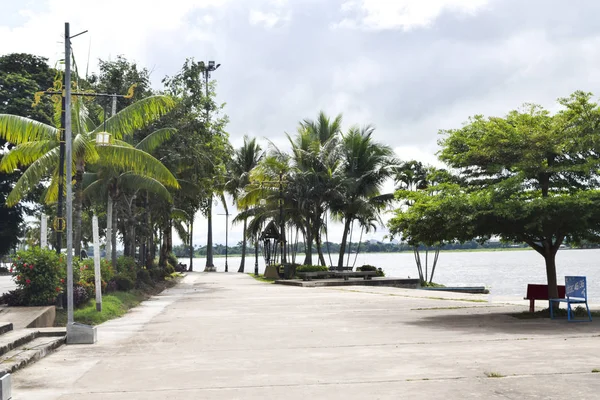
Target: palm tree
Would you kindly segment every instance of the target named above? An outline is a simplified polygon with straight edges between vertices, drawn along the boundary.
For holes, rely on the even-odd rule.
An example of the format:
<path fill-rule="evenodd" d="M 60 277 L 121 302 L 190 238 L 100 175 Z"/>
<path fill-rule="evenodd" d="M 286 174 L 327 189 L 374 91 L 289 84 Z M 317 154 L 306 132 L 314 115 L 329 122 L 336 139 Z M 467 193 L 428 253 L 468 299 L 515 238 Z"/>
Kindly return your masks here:
<path fill-rule="evenodd" d="M 323 217 L 328 205 L 336 194 L 339 182 L 336 178 L 339 161 L 337 154 L 337 146 L 341 131 L 342 115 L 337 115 L 332 121 L 322 110 L 315 121 L 306 119 L 300 123 L 295 139 L 288 137 L 292 148 L 292 160 L 295 172 L 296 189 L 302 189 L 303 193 L 298 192 L 298 204 L 305 213 L 306 256 L 305 264 L 312 264 L 312 243 L 315 241 L 320 264 L 326 265 L 323 253 L 321 236 L 323 227 Z"/>
<path fill-rule="evenodd" d="M 83 176 L 86 165 L 100 162 L 118 169 L 132 171 L 142 175 L 150 175 L 162 181 L 169 181 L 173 179 L 171 173 L 155 159 L 144 151 L 128 145 L 123 138 L 155 121 L 173 108 L 176 102 L 168 96 L 152 96 L 132 104 L 108 119 L 98 126 L 94 126 L 88 117 L 86 108 L 81 100 L 74 101 L 73 114 L 73 133 L 74 193 L 74 236 L 75 254 L 79 254 L 81 245 L 81 214 L 83 198 Z M 0 162 L 0 172 L 8 172 L 23 166 L 28 166 L 7 198 L 7 206 L 15 205 L 42 180 L 48 178 L 52 179 L 45 197 L 45 202 L 52 202 L 57 198 L 58 191 L 59 143 L 59 129 L 27 118 L 6 114 L 0 114 L 0 137 L 7 141 L 16 145 Z M 109 132 L 114 136 L 113 144 L 109 146 L 95 146 L 96 134 L 103 131 Z"/>
<path fill-rule="evenodd" d="M 230 177 L 225 186 L 226 191 L 231 194 L 235 203 L 237 203 L 243 194 L 245 188 L 250 182 L 250 173 L 262 159 L 263 155 L 261 147 L 256 142 L 256 138 L 251 139 L 244 135 L 244 142 L 242 146 L 236 150 L 230 164 Z M 241 260 L 238 272 L 244 273 L 247 244 L 246 232 L 247 228 L 247 218 L 243 217 L 243 230 L 242 253 Z M 244 206 L 240 210 L 245 211 Z"/>
<path fill-rule="evenodd" d="M 372 140 L 374 128 L 370 126 L 362 127 L 354 126 L 342 137 L 341 146 L 341 155 L 343 162 L 344 183 L 341 196 L 332 205 L 337 216 L 344 221 L 344 226 L 338 262 L 338 267 L 342 268 L 344 264 L 344 255 L 346 251 L 347 241 L 352 222 L 357 219 L 362 220 L 369 219 L 378 214 L 384 205 L 394 198 L 390 195 L 381 195 L 380 190 L 385 180 L 391 177 L 393 161 L 393 151 L 390 147 L 378 143 Z"/>

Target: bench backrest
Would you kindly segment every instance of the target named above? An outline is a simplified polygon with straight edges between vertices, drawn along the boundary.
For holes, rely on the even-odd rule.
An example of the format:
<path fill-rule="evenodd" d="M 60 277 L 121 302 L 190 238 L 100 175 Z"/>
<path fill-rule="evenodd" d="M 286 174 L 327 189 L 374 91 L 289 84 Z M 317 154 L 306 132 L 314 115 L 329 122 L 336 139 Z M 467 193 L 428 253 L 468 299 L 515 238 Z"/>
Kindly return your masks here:
<path fill-rule="evenodd" d="M 526 298 L 531 299 L 548 300 L 548 285 L 542 284 L 528 284 L 527 289 L 527 293 Z M 565 286 L 561 285 L 558 285 L 558 298 L 565 298 Z"/>
<path fill-rule="evenodd" d="M 576 298 L 587 299 L 586 276 L 565 276 L 566 296 L 568 298 Z"/>

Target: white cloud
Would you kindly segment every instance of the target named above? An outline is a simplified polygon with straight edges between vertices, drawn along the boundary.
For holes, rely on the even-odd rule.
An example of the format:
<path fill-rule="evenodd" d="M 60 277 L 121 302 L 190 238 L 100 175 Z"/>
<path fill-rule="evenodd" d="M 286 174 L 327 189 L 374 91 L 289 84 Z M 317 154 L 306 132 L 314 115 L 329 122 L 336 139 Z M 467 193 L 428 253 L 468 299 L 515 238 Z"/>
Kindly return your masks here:
<path fill-rule="evenodd" d="M 465 14 L 473 14 L 487 4 L 489 0 L 352 0 L 344 2 L 341 9 L 345 13 L 354 14 L 354 16 L 343 19 L 339 24 L 340 27 L 362 27 L 368 29 L 402 29 L 406 31 L 416 28 L 428 26 L 445 11 L 450 11 Z"/>
<path fill-rule="evenodd" d="M 16 27 L 0 26 L 0 54 L 15 52 L 27 52 L 48 57 L 52 63 L 63 57 L 64 45 L 64 22 L 70 22 L 71 35 L 88 30 L 86 35 L 73 39 L 75 54 L 82 69 L 88 50 L 88 44 L 91 43 L 90 57 L 94 65 L 98 58 L 106 59 L 110 56 L 125 54 L 130 59 L 144 62 L 147 58 L 147 53 L 152 50 L 152 38 L 156 35 L 168 35 L 181 27 L 190 13 L 195 10 L 222 5 L 228 0 L 172 0 L 168 6 L 155 7 L 143 0 L 106 0 L 101 2 L 92 0 L 47 0 L 47 7 L 41 8 L 36 1 L 35 7 L 19 9 L 19 14 L 26 17 L 26 22 Z M 176 42 L 181 38 L 173 36 L 171 41 Z"/>

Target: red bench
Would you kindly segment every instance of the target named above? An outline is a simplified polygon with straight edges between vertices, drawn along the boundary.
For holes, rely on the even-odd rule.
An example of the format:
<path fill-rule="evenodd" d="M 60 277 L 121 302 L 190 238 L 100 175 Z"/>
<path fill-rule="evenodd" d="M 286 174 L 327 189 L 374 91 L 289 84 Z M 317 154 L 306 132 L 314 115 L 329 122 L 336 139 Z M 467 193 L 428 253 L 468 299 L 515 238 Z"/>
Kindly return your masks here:
<path fill-rule="evenodd" d="M 549 300 L 548 291 L 548 285 L 540 284 L 528 284 L 526 297 L 523 298 L 530 301 L 530 312 L 534 313 L 535 309 L 535 300 Z M 565 299 L 565 285 L 558 285 L 558 298 Z"/>

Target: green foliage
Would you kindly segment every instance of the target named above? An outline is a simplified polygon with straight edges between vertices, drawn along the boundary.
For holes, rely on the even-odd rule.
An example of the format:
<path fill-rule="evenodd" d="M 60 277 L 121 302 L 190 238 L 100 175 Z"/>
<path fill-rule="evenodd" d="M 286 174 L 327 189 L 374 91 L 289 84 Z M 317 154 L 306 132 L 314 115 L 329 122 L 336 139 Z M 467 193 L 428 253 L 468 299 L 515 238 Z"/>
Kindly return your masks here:
<path fill-rule="evenodd" d="M 102 311 L 98 312 L 96 309 L 95 299 L 90 299 L 86 300 L 79 309 L 74 310 L 74 320 L 77 322 L 92 325 L 96 325 L 107 321 L 116 318 L 123 316 L 129 309 L 138 305 L 145 297 L 143 294 L 134 292 L 113 292 L 102 297 Z M 55 326 L 64 326 L 66 323 L 66 313 L 62 312 L 58 312 L 56 317 Z"/>
<path fill-rule="evenodd" d="M 81 260 L 74 260 L 74 271 L 79 269 L 79 279 L 85 282 L 94 283 L 95 281 L 95 275 L 94 258 L 88 258 Z M 109 261 L 103 258 L 100 259 L 101 279 L 103 282 L 107 282 L 111 280 L 114 275 L 113 267 Z"/>
<path fill-rule="evenodd" d="M 383 272 L 382 268 L 378 268 L 374 266 L 370 265 L 364 265 L 357 268 L 357 271 L 372 271 L 377 272 L 377 276 L 382 277 L 386 276 L 385 275 L 384 270 Z"/>
<path fill-rule="evenodd" d="M 149 271 L 146 269 L 142 269 L 138 271 L 137 276 L 137 281 L 147 285 L 151 285 L 153 282 L 152 278 Z"/>
<path fill-rule="evenodd" d="M 64 272 L 61 267 L 58 255 L 53 251 L 35 247 L 28 250 L 24 250 L 17 253 L 17 257 L 12 266 L 12 272 L 17 288 L 23 291 L 23 305 L 47 305 L 54 302 L 58 294 L 62 292 L 61 278 L 63 277 Z"/>
<path fill-rule="evenodd" d="M 116 289 L 119 291 L 129 291 L 135 288 L 135 280 L 131 279 L 129 275 L 125 274 L 120 274 L 119 272 L 113 279 L 114 283 L 115 281 Z"/>
<path fill-rule="evenodd" d="M 128 257 L 122 256 L 117 259 L 116 271 L 116 275 L 117 274 L 122 277 L 126 277 L 133 282 L 135 282 L 137 277 L 137 271 L 138 267 L 137 267 L 135 259 L 132 257 Z"/>
<path fill-rule="evenodd" d="M 314 272 L 329 271 L 328 267 L 324 266 L 316 265 L 301 265 L 296 268 L 296 273 L 310 272 Z"/>

